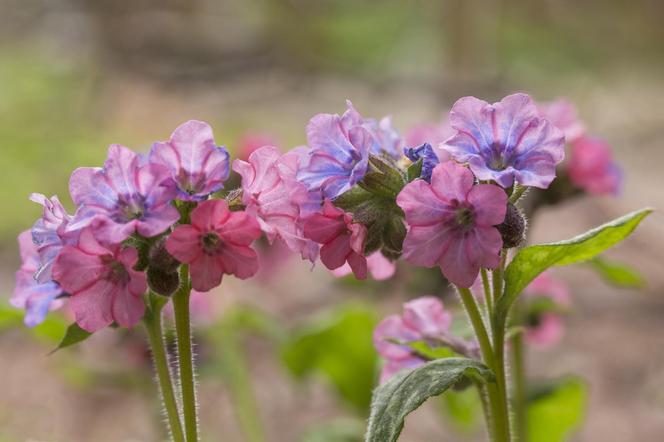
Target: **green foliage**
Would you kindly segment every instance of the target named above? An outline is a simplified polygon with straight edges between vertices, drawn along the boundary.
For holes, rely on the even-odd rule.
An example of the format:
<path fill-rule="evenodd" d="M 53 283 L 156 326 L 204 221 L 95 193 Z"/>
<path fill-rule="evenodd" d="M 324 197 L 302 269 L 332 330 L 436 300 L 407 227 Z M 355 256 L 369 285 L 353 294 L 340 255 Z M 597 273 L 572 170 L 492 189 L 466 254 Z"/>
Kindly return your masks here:
<path fill-rule="evenodd" d="M 444 413 L 446 418 L 457 431 L 464 433 L 470 433 L 477 429 L 481 423 L 482 413 L 482 405 L 478 389 L 476 388 L 468 388 L 461 391 L 449 390 L 446 394 L 441 396 L 441 408 Z"/>
<path fill-rule="evenodd" d="M 528 402 L 527 417 L 529 440 L 540 442 L 563 442 L 568 439 L 583 421 L 587 400 L 587 385 L 580 379 L 571 377 L 562 380 L 542 391 L 538 392 L 530 398 Z"/>
<path fill-rule="evenodd" d="M 6 329 L 21 327 L 36 338 L 49 344 L 55 343 L 59 342 L 61 338 L 65 333 L 67 325 L 60 315 L 50 315 L 41 323 L 35 327 L 29 328 L 23 325 L 24 310 L 19 309 L 8 306 L 0 306 L 0 332 Z"/>
<path fill-rule="evenodd" d="M 58 345 L 51 353 L 53 353 L 59 350 L 79 343 L 85 340 L 93 334 L 81 328 L 75 322 L 68 327 L 64 336 Z"/>
<path fill-rule="evenodd" d="M 597 257 L 589 262 L 590 266 L 608 283 L 617 287 L 626 288 L 643 288 L 646 284 L 644 277 L 635 269 L 623 263 L 620 263 Z"/>
<path fill-rule="evenodd" d="M 551 266 L 561 266 L 589 260 L 626 238 L 652 210 L 648 209 L 642 209 L 619 218 L 571 239 L 555 243 L 535 245 L 520 250 L 507 268 L 505 275 L 505 292 L 498 302 L 497 307 L 499 313 L 498 317 L 505 318 L 511 306 L 523 289 L 538 275 Z"/>
<path fill-rule="evenodd" d="M 294 332 L 282 347 L 282 355 L 286 366 L 295 377 L 301 379 L 313 374 L 321 375 L 329 381 L 339 395 L 358 412 L 363 415 L 367 414 L 371 399 L 371 391 L 376 375 L 377 358 L 372 342 L 372 332 L 377 323 L 377 317 L 372 309 L 356 304 L 351 304 L 342 307 L 320 318 L 316 319 L 306 326 Z"/>
<path fill-rule="evenodd" d="M 365 426 L 364 422 L 351 419 L 338 419 L 313 427 L 307 431 L 300 442 L 362 442 Z"/>
<path fill-rule="evenodd" d="M 396 441 L 403 428 L 406 416 L 417 408 L 427 399 L 441 394 L 457 383 L 467 378 L 474 381 L 481 382 L 493 381 L 494 376 L 490 369 L 479 361 L 463 358 L 449 358 L 435 360 L 411 371 L 401 373 L 396 375 L 386 383 L 378 387 L 374 392 L 371 407 L 371 412 L 365 442 L 392 442 Z"/>
<path fill-rule="evenodd" d="M 410 165 L 407 170 L 407 182 L 411 182 L 420 177 L 421 175 L 423 164 L 423 160 L 421 157 L 420 159 Z"/>

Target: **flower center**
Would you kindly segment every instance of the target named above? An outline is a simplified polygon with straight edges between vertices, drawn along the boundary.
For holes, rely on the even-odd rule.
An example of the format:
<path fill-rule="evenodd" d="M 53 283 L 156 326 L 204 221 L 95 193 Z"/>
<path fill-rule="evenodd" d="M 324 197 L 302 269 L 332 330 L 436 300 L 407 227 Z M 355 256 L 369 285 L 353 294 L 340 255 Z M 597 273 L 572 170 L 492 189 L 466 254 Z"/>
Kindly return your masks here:
<path fill-rule="evenodd" d="M 472 209 L 468 207 L 458 207 L 455 212 L 455 220 L 458 225 L 465 229 L 468 229 L 474 226 L 474 217 L 475 219 L 474 213 Z"/>
<path fill-rule="evenodd" d="M 143 219 L 146 210 L 144 197 L 136 194 L 130 195 L 122 195 L 118 198 L 117 209 L 118 212 L 116 217 L 116 221 L 125 222 Z"/>
<path fill-rule="evenodd" d="M 107 270 L 104 276 L 105 279 L 115 284 L 126 284 L 130 281 L 130 276 L 128 272 L 123 263 L 117 260 L 110 255 L 101 256 L 101 261 L 105 266 Z"/>
<path fill-rule="evenodd" d="M 222 247 L 222 240 L 215 232 L 209 232 L 201 236 L 200 241 L 204 252 L 209 255 L 213 255 L 219 253 Z"/>
<path fill-rule="evenodd" d="M 190 173 L 183 169 L 180 169 L 176 178 L 176 180 L 179 186 L 181 191 L 189 195 L 194 195 L 200 193 L 204 189 L 206 176 L 200 173 Z"/>

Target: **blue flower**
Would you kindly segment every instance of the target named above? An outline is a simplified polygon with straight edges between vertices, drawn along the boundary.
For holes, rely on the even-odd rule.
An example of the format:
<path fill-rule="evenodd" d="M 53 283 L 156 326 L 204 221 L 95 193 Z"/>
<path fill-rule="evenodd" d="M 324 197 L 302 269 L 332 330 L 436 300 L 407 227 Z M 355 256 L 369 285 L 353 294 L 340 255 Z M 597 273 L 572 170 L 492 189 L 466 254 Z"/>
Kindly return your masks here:
<path fill-rule="evenodd" d="M 423 160 L 420 178 L 424 179 L 425 181 L 430 182 L 432 172 L 435 166 L 439 164 L 440 160 L 429 143 L 425 143 L 417 147 L 404 148 L 404 153 L 407 158 L 414 162 L 416 162 L 421 159 Z"/>

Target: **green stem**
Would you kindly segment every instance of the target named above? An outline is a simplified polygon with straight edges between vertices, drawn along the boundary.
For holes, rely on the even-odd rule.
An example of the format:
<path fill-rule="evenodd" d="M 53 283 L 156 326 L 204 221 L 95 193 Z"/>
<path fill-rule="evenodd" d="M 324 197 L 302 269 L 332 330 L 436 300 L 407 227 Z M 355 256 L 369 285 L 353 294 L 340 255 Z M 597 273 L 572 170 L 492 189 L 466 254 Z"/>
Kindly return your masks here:
<path fill-rule="evenodd" d="M 480 349 L 484 363 L 496 373 L 496 382 L 487 384 L 487 389 L 491 412 L 491 422 L 487 422 L 491 430 L 493 442 L 509 442 L 509 425 L 507 409 L 503 402 L 499 384 L 495 357 L 488 334 L 479 309 L 475 300 L 470 290 L 462 287 L 457 287 L 460 296 L 465 309 L 468 315 L 480 346 Z"/>
<path fill-rule="evenodd" d="M 161 317 L 161 311 L 160 311 L 147 313 L 144 320 L 152 353 L 154 366 L 157 374 L 162 401 L 167 414 L 168 421 L 171 437 L 174 442 L 185 442 L 183 433 L 179 410 L 177 404 L 172 380 L 172 376 L 164 345 Z"/>
<path fill-rule="evenodd" d="M 500 397 L 501 407 L 505 412 L 505 418 L 507 422 L 507 428 L 508 440 L 510 440 L 509 409 L 509 402 L 506 384 L 505 357 L 504 353 L 505 347 L 505 332 L 506 318 L 499 316 L 496 310 L 494 316 L 492 323 L 492 330 L 494 357 L 494 366 L 492 367 L 496 376 L 496 382 Z M 503 249 L 501 253 L 500 266 L 493 271 L 493 288 L 494 306 L 498 302 L 503 293 L 503 278 L 506 262 L 507 251 Z"/>
<path fill-rule="evenodd" d="M 493 297 L 488 277 L 486 269 L 482 268 L 481 271 L 481 276 L 483 285 L 485 301 L 487 308 L 487 313 L 490 321 L 494 320 L 493 319 L 493 315 L 494 307 Z"/>
<path fill-rule="evenodd" d="M 526 380 L 525 367 L 525 351 L 522 332 L 518 332 L 511 338 L 512 356 L 513 403 L 515 423 L 515 429 L 518 441 L 523 442 L 527 442 L 528 438 L 528 432 L 526 416 L 526 391 L 525 384 Z"/>
<path fill-rule="evenodd" d="M 179 371 L 186 439 L 187 442 L 198 442 L 198 432 L 197 409 L 196 391 L 194 379 L 194 371 L 189 304 L 191 289 L 189 278 L 189 270 L 187 265 L 182 265 L 180 271 L 181 288 L 173 296 L 177 342 Z"/>

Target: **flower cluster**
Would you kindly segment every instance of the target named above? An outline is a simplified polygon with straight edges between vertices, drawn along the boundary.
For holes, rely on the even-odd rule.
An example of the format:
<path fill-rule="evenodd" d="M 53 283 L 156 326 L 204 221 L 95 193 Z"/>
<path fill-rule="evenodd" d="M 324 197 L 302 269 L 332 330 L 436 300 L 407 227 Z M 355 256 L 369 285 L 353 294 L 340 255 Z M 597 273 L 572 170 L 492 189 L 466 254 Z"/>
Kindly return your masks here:
<path fill-rule="evenodd" d="M 140 155 L 121 145 L 111 145 L 103 167 L 82 167 L 72 172 L 69 188 L 76 210 L 69 215 L 56 197 L 32 196 L 45 209 L 31 231 L 32 245 L 21 239 L 23 258 L 13 303 L 28 310 L 29 324 L 37 323 L 49 309 L 67 300 L 78 324 L 90 332 L 113 323 L 129 327 L 141 319 L 145 308 L 142 298 L 147 289 L 169 296 L 178 288 L 180 264 L 187 264 L 193 289 L 206 292 L 220 284 L 225 273 L 243 279 L 256 275 L 260 260 L 252 244 L 262 236 L 313 262 L 318 259 L 338 276 L 351 272 L 358 278 L 389 279 L 395 272 L 395 261 L 400 257 L 417 266 L 439 267 L 446 279 L 460 287 L 471 287 L 481 270 L 499 266 L 501 250 L 520 244 L 525 222 L 509 200 L 517 188 L 549 186 L 564 155 L 564 133 L 579 137 L 584 130 L 566 107 L 540 107 L 526 94 L 513 94 L 492 105 L 473 97 L 460 98 L 451 108 L 448 124 L 415 129 L 402 139 L 389 119 L 364 118 L 349 101 L 343 114 L 317 114 L 306 127 L 307 145 L 282 154 L 276 146 L 257 146 L 267 138 L 253 139 L 241 158 L 231 162 L 228 150 L 216 144 L 211 127 L 202 121 L 188 121 L 175 130 L 168 141 L 154 143 L 148 155 Z M 569 165 L 569 176 L 597 192 L 610 184 L 596 176 L 612 164 L 609 156 L 596 156 L 598 143 L 575 137 L 572 156 L 584 158 Z"/>

